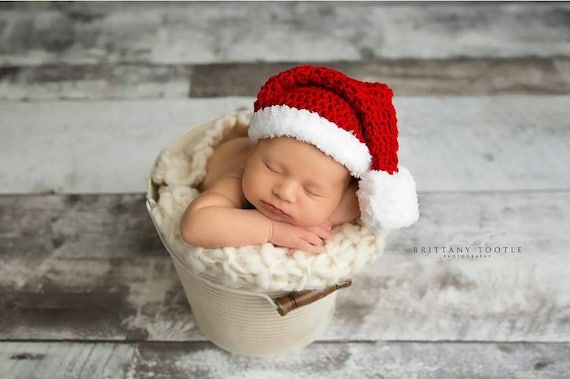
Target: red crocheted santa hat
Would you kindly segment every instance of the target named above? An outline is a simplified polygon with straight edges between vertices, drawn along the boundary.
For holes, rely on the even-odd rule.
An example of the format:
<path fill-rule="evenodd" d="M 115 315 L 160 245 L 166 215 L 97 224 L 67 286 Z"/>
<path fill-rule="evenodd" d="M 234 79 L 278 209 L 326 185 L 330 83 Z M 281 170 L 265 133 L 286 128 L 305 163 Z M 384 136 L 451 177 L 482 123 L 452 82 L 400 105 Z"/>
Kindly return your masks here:
<path fill-rule="evenodd" d="M 305 65 L 292 68 L 269 78 L 258 93 L 248 134 L 252 140 L 287 136 L 312 144 L 347 168 L 351 175 L 359 179 L 359 189 L 357 193 L 361 212 L 361 217 L 365 224 L 378 232 L 382 229 L 396 229 L 410 225 L 417 221 L 419 215 L 415 183 L 409 171 L 398 164 L 397 117 L 392 101 L 393 91 L 385 84 L 358 81 L 330 68 Z"/>

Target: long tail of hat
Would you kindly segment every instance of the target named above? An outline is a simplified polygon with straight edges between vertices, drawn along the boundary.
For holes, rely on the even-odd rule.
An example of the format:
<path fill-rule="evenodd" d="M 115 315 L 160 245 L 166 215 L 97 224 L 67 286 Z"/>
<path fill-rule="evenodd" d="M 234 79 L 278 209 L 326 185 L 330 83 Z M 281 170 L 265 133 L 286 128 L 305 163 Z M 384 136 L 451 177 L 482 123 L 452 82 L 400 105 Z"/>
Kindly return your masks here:
<path fill-rule="evenodd" d="M 365 111 L 361 112 L 363 126 L 363 132 L 372 157 L 370 170 L 361 177 L 359 184 L 358 197 L 362 220 L 370 227 L 377 231 L 384 229 L 397 229 L 409 226 L 416 222 L 419 217 L 419 209 L 415 182 L 410 172 L 404 167 L 398 165 L 399 161 L 397 153 L 399 148 L 398 139 L 397 117 L 393 101 L 393 91 L 384 83 L 362 83 L 371 94 L 366 97 L 366 101 L 355 101 L 356 107 L 362 107 Z"/>
<path fill-rule="evenodd" d="M 361 82 L 364 90 L 369 94 L 363 99 L 358 99 L 353 102 L 353 106 L 359 108 L 358 112 L 361 116 L 361 120 L 363 127 L 363 134 L 372 157 L 371 169 L 383 171 L 392 174 L 398 171 L 398 157 L 397 153 L 399 148 L 398 139 L 397 117 L 395 109 L 392 102 L 393 96 L 393 92 L 386 84 L 380 83 L 367 83 Z"/>

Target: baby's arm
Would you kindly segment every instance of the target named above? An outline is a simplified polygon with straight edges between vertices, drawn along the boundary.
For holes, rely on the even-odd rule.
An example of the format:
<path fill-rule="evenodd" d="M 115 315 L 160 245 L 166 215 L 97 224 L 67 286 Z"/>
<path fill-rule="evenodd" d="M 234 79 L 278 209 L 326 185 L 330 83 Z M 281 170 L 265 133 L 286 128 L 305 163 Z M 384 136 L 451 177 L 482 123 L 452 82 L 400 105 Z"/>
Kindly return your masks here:
<path fill-rule="evenodd" d="M 242 186 L 239 178 L 229 177 L 220 180 L 200 195 L 189 205 L 181 221 L 181 234 L 183 239 L 192 245 L 213 248 L 227 246 L 241 246 L 249 244 L 260 244 L 268 241 L 271 233 L 271 226 L 269 221 L 257 211 L 253 210 L 240 209 L 241 202 L 238 185 Z"/>
<path fill-rule="evenodd" d="M 269 219 L 255 209 L 241 209 L 241 205 L 245 201 L 241 188 L 241 177 L 224 177 L 201 194 L 190 204 L 182 218 L 181 227 L 181 234 L 183 239 L 190 244 L 210 248 L 215 248 L 227 246 L 242 246 L 270 242 L 276 245 L 317 253 L 325 238 L 332 238 L 332 234 L 324 228 L 309 230 L 282 222 Z"/>
<path fill-rule="evenodd" d="M 355 220 L 360 217 L 360 210 L 358 201 L 356 193 L 358 189 L 358 184 L 354 179 L 349 185 L 345 191 L 341 200 L 338 206 L 333 213 L 329 219 L 330 224 L 333 226 L 342 224 L 347 222 L 351 222 Z"/>

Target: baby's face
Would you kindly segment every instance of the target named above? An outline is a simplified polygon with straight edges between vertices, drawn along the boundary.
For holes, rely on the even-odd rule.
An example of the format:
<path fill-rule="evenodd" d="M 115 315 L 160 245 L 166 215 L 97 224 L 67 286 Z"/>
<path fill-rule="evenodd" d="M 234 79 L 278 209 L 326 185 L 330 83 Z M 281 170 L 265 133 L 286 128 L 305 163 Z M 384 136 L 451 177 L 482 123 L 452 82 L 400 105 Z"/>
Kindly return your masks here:
<path fill-rule="evenodd" d="M 266 216 L 272 219 L 289 223 L 300 226 L 314 226 L 322 224 L 328 219 L 339 204 L 350 178 L 348 170 L 312 145 L 288 137 L 260 140 L 252 151 L 248 159 L 242 181 L 242 186 L 245 197 L 258 210 Z"/>

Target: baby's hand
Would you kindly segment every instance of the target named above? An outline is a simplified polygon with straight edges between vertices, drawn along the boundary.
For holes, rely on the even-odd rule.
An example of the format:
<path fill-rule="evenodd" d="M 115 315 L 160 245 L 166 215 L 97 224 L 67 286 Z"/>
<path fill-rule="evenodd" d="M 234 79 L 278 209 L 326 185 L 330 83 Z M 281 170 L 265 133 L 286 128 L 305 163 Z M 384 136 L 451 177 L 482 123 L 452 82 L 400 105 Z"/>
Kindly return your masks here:
<path fill-rule="evenodd" d="M 332 229 L 332 225 L 327 221 L 322 224 L 318 226 L 308 227 L 304 227 L 303 229 L 316 234 L 323 240 L 328 239 L 332 239 L 334 236 L 331 231 Z"/>
<path fill-rule="evenodd" d="M 318 253 L 325 240 L 333 238 L 330 224 L 326 223 L 320 226 L 308 227 L 301 227 L 286 223 L 272 220 L 272 232 L 269 241 L 275 245 L 289 248 L 291 250 L 302 250 L 313 253 Z"/>

